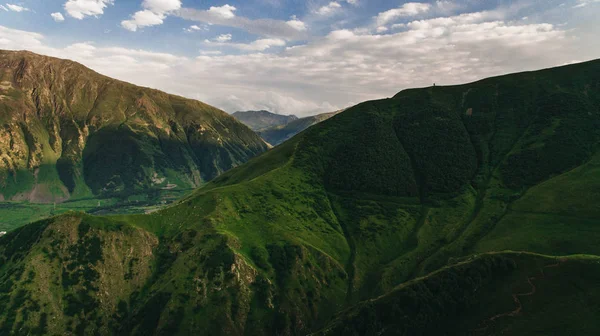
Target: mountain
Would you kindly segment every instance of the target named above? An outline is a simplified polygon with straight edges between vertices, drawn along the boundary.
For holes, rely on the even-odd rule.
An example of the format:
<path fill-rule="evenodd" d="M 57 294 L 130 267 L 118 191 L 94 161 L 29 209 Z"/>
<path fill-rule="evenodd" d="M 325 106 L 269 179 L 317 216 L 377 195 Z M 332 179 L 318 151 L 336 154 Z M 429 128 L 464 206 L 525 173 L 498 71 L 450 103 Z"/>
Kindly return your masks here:
<path fill-rule="evenodd" d="M 291 138 L 311 126 L 328 119 L 344 110 L 334 112 L 319 114 L 320 115 L 311 116 L 294 120 L 286 124 L 267 128 L 260 131 L 258 133 L 266 142 L 274 146 L 278 145 Z"/>
<path fill-rule="evenodd" d="M 148 215 L 95 217 L 79 213 L 70 213 L 18 228 L 0 238 L 0 332 L 6 334 L 77 334 L 180 335 L 199 334 L 222 335 L 401 335 L 598 334 L 600 236 L 598 194 L 600 187 L 600 60 L 562 67 L 497 77 L 463 85 L 405 90 L 390 99 L 364 102 L 310 128 L 273 149 L 225 173 L 170 207 Z"/>
<path fill-rule="evenodd" d="M 85 197 L 117 193 L 133 193 L 151 188 L 195 187 L 265 151 L 268 147 L 255 133 L 224 112 L 200 102 L 129 84 L 103 76 L 75 62 L 37 55 L 29 52 L 0 51 L 0 177 L 0 200 L 28 200 L 34 202 L 55 202 L 77 197 Z"/>
<path fill-rule="evenodd" d="M 233 118 L 234 117 L 255 131 L 260 131 L 272 127 L 284 125 L 290 122 L 299 119 L 294 115 L 282 115 L 273 113 L 266 111 L 262 110 L 260 111 L 239 111 L 232 114 Z"/>

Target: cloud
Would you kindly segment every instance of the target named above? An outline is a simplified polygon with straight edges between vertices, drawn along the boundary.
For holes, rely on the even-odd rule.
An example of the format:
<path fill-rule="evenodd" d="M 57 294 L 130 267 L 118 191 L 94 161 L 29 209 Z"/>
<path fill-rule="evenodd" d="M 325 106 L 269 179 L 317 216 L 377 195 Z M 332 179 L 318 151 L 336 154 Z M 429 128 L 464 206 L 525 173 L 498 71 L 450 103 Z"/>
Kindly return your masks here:
<path fill-rule="evenodd" d="M 200 51 L 201 56 L 202 55 L 209 56 L 221 55 L 223 53 L 220 51 Z"/>
<path fill-rule="evenodd" d="M 129 20 L 125 20 L 121 22 L 121 26 L 126 29 L 135 32 L 140 28 L 158 25 L 161 25 L 168 14 L 181 8 L 181 0 L 143 0 L 142 6 L 144 9 L 133 14 Z"/>
<path fill-rule="evenodd" d="M 184 19 L 198 22 L 242 29 L 252 34 L 272 38 L 279 38 L 287 40 L 301 40 L 307 38 L 306 30 L 306 25 L 301 21 L 293 17 L 288 21 L 269 19 L 251 19 L 240 16 L 236 16 L 233 12 L 235 7 L 227 5 L 220 7 L 212 7 L 207 10 L 199 10 L 188 8 L 183 8 L 174 13 Z"/>
<path fill-rule="evenodd" d="M 245 51 L 264 51 L 273 47 L 282 47 L 286 45 L 286 41 L 281 39 L 272 39 L 274 38 L 260 39 L 256 40 L 250 43 L 232 43 L 228 42 L 232 38 L 231 34 L 225 34 L 219 36 L 212 41 L 208 40 L 205 40 L 205 43 L 212 46 L 221 46 L 230 47 Z"/>
<path fill-rule="evenodd" d="M 381 13 L 380 12 L 376 18 L 377 26 L 383 26 L 398 18 L 402 17 L 406 17 L 415 16 L 429 11 L 432 5 L 425 3 L 413 3 L 406 3 L 399 8 L 391 9 Z"/>
<path fill-rule="evenodd" d="M 232 39 L 232 35 L 230 34 L 222 34 L 220 35 L 214 39 L 214 41 L 219 42 L 226 42 L 231 40 Z"/>
<path fill-rule="evenodd" d="M 0 4 L 0 9 L 4 10 L 5 11 L 9 11 L 9 9 L 5 7 L 5 6 Z"/>
<path fill-rule="evenodd" d="M 290 19 L 292 20 L 287 21 L 286 24 L 296 30 L 301 32 L 307 30 L 307 26 L 306 25 L 303 21 L 299 20 L 295 17 L 295 16 Z"/>
<path fill-rule="evenodd" d="M 83 19 L 87 16 L 99 16 L 103 14 L 106 7 L 113 4 L 115 0 L 68 0 L 64 5 L 65 11 L 72 17 L 79 20 Z"/>
<path fill-rule="evenodd" d="M 316 14 L 325 16 L 334 14 L 336 11 L 342 7 L 338 2 L 330 2 L 330 3 L 326 5 L 321 7 L 317 10 L 315 12 Z"/>
<path fill-rule="evenodd" d="M 29 9 L 18 5 L 13 4 L 9 4 L 7 3 L 5 8 L 3 5 L 3 9 L 8 11 L 8 10 L 16 12 L 20 12 L 29 11 Z"/>
<path fill-rule="evenodd" d="M 50 14 L 53 19 L 57 22 L 61 22 L 65 20 L 63 15 L 61 13 L 58 12 Z"/>
<path fill-rule="evenodd" d="M 230 19 L 235 17 L 234 11 L 236 10 L 236 7 L 227 4 L 219 7 L 211 6 L 207 12 L 216 16 L 226 19 Z"/>
<path fill-rule="evenodd" d="M 600 1 L 600 0 L 578 0 L 578 4 L 573 7 L 576 8 L 581 8 L 593 3 L 599 3 Z"/>
<path fill-rule="evenodd" d="M 177 10 L 181 8 L 181 0 L 144 0 L 142 4 L 143 7 L 156 13 L 163 13 Z"/>
<path fill-rule="evenodd" d="M 207 31 L 209 30 L 207 25 L 202 25 L 202 27 L 197 25 L 192 25 L 188 28 L 184 28 L 184 31 L 188 32 L 201 31 Z"/>
<path fill-rule="evenodd" d="M 412 15 L 399 31 L 389 31 L 385 34 L 374 34 L 369 31 L 336 30 L 323 37 L 312 39 L 304 45 L 288 47 L 277 53 L 263 53 L 266 47 L 283 46 L 287 39 L 275 37 L 264 38 L 248 43 L 238 43 L 209 41 L 209 46 L 236 48 L 247 52 L 230 55 L 211 50 L 200 51 L 198 58 L 187 58 L 174 55 L 122 48 L 106 48 L 87 43 L 74 44 L 65 48 L 51 48 L 40 34 L 0 27 L 0 49 L 27 49 L 35 52 L 73 59 L 101 73 L 123 80 L 200 100 L 231 112 L 250 109 L 266 109 L 285 114 L 293 113 L 301 116 L 336 110 L 366 100 L 388 97 L 405 88 L 432 85 L 458 84 L 505 73 L 543 68 L 568 63 L 575 59 L 583 60 L 596 58 L 600 51 L 595 34 L 580 34 L 578 30 L 546 23 L 539 17 L 525 21 L 514 20 L 501 9 L 418 20 Z M 244 18 L 237 16 L 227 21 L 243 22 Z M 216 19 L 202 10 L 202 18 Z M 283 25 L 287 26 L 286 21 L 276 21 Z M 179 15 L 187 10 L 181 8 Z M 566 6 L 562 11 L 571 10 Z"/>

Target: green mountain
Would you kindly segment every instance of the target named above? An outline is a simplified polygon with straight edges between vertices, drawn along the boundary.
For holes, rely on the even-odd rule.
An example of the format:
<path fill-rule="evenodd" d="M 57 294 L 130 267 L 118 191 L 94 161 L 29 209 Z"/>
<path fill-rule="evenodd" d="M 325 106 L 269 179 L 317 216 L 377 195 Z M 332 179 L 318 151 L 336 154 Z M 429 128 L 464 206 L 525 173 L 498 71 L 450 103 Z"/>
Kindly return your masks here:
<path fill-rule="evenodd" d="M 320 115 L 311 116 L 294 120 L 283 125 L 275 126 L 261 130 L 258 133 L 266 142 L 274 146 L 278 145 L 291 138 L 309 127 L 328 119 L 344 110 L 334 112 L 319 114 Z"/>
<path fill-rule="evenodd" d="M 260 131 L 272 127 L 281 126 L 298 119 L 295 115 L 282 115 L 273 113 L 263 110 L 259 111 L 239 111 L 232 114 L 232 116 L 255 131 Z"/>
<path fill-rule="evenodd" d="M 0 238 L 0 334 L 261 335 L 463 335 L 599 334 L 600 266 L 600 210 L 597 204 L 600 182 L 600 60 L 557 68 L 492 78 L 465 85 L 406 90 L 389 99 L 362 103 L 310 128 L 285 143 L 225 173 L 172 206 L 149 215 L 97 217 L 72 212 L 17 229 Z"/>
<path fill-rule="evenodd" d="M 266 144 L 249 129 L 224 112 L 200 102 L 129 84 L 100 75 L 75 62 L 42 56 L 27 52 L 0 51 L 0 200 L 27 200 L 35 202 L 57 202 L 73 198 L 119 193 L 133 193 L 151 188 L 194 188 L 204 182 L 266 150 Z"/>

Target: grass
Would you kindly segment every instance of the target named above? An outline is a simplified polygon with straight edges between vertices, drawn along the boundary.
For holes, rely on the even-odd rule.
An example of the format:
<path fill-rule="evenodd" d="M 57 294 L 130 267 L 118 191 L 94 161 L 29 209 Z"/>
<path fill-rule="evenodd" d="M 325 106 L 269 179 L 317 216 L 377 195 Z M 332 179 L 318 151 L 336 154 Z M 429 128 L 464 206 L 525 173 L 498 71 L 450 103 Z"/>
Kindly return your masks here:
<path fill-rule="evenodd" d="M 169 204 L 172 203 L 190 193 L 190 190 L 158 190 L 152 193 L 131 195 L 123 198 L 87 198 L 71 200 L 61 203 L 45 204 L 25 202 L 0 202 L 0 231 L 12 231 L 24 225 L 44 219 L 72 211 L 89 213 L 99 215 L 132 214 L 140 214 L 157 211 Z"/>
<path fill-rule="evenodd" d="M 600 295 L 597 283 L 600 278 L 600 259 L 596 256 L 555 257 L 516 252 L 502 252 L 477 256 L 401 285 L 386 295 L 362 303 L 341 313 L 332 323 L 315 335 L 415 335 L 454 334 L 485 335 L 508 334 L 515 335 L 554 334 L 558 335 L 575 333 L 589 335 L 598 333 L 600 326 L 595 322 L 595 317 L 600 311 L 600 306 L 588 297 Z M 440 287 L 444 288 L 444 292 L 439 292 Z"/>

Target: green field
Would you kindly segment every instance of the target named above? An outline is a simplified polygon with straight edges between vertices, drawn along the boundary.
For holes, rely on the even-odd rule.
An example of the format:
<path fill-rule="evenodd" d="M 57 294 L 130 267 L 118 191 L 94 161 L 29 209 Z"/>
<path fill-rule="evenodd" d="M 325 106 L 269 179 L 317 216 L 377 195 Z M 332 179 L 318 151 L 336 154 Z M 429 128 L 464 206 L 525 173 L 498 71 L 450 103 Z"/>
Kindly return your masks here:
<path fill-rule="evenodd" d="M 128 197 L 78 199 L 54 204 L 45 204 L 25 202 L 0 202 L 0 231 L 4 231 L 9 232 L 21 226 L 37 221 L 62 214 L 71 211 L 83 212 L 98 215 L 131 214 L 140 214 L 153 212 L 158 210 L 190 193 L 192 190 L 156 190 L 145 194 L 133 195 Z"/>

